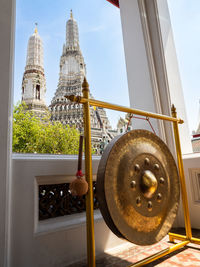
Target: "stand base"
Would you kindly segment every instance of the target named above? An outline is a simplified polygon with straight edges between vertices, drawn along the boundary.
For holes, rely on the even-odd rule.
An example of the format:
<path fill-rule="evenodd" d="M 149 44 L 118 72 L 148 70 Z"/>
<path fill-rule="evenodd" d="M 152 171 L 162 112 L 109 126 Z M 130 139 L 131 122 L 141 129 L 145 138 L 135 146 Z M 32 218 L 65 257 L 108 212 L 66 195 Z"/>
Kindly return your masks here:
<path fill-rule="evenodd" d="M 158 252 L 155 254 L 144 259 L 133 264 L 128 266 L 129 267 L 135 267 L 142 266 L 149 263 L 154 261 L 160 258 L 177 250 L 185 246 L 190 243 L 192 243 L 200 245 L 200 239 L 192 237 L 190 238 L 192 239 L 188 239 L 186 236 L 172 233 L 168 233 L 170 242 L 174 242 L 174 240 L 177 240 L 182 241 L 167 248 Z"/>

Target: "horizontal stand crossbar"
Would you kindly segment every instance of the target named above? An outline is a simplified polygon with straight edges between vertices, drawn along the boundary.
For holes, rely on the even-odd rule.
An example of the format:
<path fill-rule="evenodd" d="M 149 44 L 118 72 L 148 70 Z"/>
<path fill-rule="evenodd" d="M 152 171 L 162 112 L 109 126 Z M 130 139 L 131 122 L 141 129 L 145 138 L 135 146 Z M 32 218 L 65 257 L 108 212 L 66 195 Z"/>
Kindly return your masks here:
<path fill-rule="evenodd" d="M 174 240 L 176 240 L 185 241 L 189 239 L 186 237 L 186 236 L 173 233 L 168 233 L 170 242 L 174 242 Z M 189 238 L 190 243 L 192 243 L 200 245 L 200 239 L 198 238 L 191 237 L 190 240 Z"/>
<path fill-rule="evenodd" d="M 177 250 L 185 246 L 191 241 L 187 240 L 171 246 L 165 249 L 160 251 L 157 253 L 142 260 L 137 262 L 134 264 L 127 266 L 130 267 L 135 267 L 144 266 L 142 265 L 147 264 L 160 258 Z"/>
<path fill-rule="evenodd" d="M 142 266 L 145 264 L 149 263 L 158 259 L 179 249 L 185 246 L 190 243 L 192 243 L 200 245 L 200 239 L 198 238 L 191 237 L 189 240 L 186 236 L 173 233 L 168 233 L 170 242 L 174 242 L 174 240 L 178 240 L 183 241 L 179 243 L 171 246 L 165 249 L 160 251 L 157 253 L 142 260 L 137 262 L 134 264 L 127 266 L 130 267 L 135 267 Z"/>
<path fill-rule="evenodd" d="M 169 116 L 164 115 L 150 112 L 142 111 L 143 110 L 134 109 L 118 105 L 113 104 L 106 102 L 100 101 L 93 99 L 89 99 L 79 96 L 72 95 L 68 96 L 64 96 L 71 101 L 83 104 L 88 103 L 93 106 L 105 108 L 118 111 L 135 114 L 135 115 L 139 115 L 153 118 L 158 119 L 174 122 L 178 122 L 180 124 L 184 123 L 184 121 L 182 119 L 176 118 Z"/>

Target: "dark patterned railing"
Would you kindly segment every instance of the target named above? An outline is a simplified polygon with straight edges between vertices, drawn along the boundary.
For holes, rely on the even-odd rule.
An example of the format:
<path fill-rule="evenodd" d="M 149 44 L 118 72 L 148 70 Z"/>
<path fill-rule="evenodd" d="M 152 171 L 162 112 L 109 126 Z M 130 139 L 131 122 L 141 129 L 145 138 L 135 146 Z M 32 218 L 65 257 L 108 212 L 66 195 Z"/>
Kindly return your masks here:
<path fill-rule="evenodd" d="M 86 205 L 85 196 L 80 197 L 76 196 L 72 196 L 72 195 L 69 189 L 69 183 L 63 183 L 61 184 L 39 185 L 39 220 L 43 220 L 51 218 L 53 218 L 61 216 L 84 212 L 86 209 Z M 93 182 L 94 202 L 94 209 L 98 209 L 99 205 L 96 194 L 96 182 Z"/>

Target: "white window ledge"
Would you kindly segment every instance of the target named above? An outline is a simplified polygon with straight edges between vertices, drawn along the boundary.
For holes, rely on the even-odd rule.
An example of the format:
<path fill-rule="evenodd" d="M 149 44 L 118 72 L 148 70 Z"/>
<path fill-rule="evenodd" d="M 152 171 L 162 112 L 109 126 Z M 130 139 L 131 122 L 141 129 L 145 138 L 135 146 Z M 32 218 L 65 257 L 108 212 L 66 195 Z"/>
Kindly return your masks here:
<path fill-rule="evenodd" d="M 78 228 L 86 225 L 86 214 L 87 213 L 83 212 L 79 214 L 68 215 L 60 217 L 49 219 L 42 221 L 39 222 L 37 227 L 35 231 L 35 236 L 39 235 L 66 230 L 72 229 L 74 228 Z M 103 220 L 102 216 L 99 210 L 95 210 L 94 213 L 94 222 L 98 221 L 99 220 Z"/>

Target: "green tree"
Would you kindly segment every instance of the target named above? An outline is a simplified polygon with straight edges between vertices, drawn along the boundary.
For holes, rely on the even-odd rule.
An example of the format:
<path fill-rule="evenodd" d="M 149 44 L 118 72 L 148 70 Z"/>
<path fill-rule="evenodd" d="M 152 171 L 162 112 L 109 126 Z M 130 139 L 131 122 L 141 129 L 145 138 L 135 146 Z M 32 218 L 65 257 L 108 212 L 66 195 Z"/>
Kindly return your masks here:
<path fill-rule="evenodd" d="M 34 113 L 28 110 L 25 103 L 20 103 L 22 104 L 18 104 L 14 107 L 13 120 L 13 152 L 24 153 L 38 153 L 61 154 L 77 154 L 79 145 L 79 131 L 73 127 L 69 127 L 69 125 L 64 125 L 60 122 L 50 122 L 50 113 L 47 113 L 44 117 L 40 118 L 34 115 Z"/>

